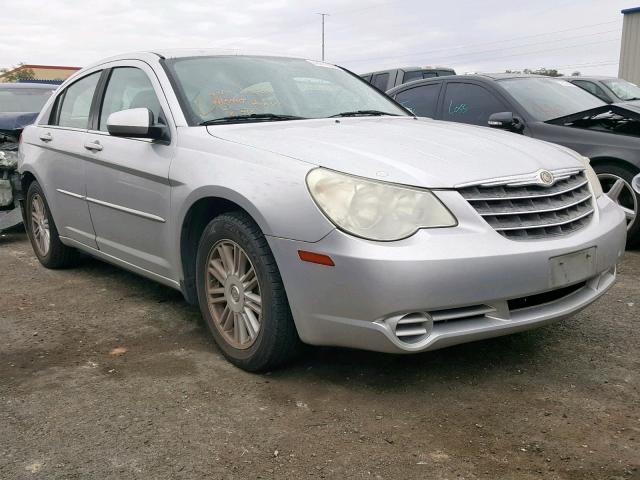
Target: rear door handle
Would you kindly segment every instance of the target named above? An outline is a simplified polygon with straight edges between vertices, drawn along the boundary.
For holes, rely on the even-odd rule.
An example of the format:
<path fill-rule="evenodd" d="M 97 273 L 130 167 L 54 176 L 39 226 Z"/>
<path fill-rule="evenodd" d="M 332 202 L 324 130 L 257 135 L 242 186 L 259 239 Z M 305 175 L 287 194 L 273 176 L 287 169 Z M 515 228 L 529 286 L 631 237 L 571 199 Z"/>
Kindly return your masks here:
<path fill-rule="evenodd" d="M 104 148 L 103 147 L 97 140 L 93 142 L 87 142 L 84 144 L 84 148 L 91 151 L 100 151 Z"/>
<path fill-rule="evenodd" d="M 46 133 L 42 133 L 39 137 L 43 142 L 48 142 L 54 139 L 51 133 L 49 132 L 44 132 Z"/>

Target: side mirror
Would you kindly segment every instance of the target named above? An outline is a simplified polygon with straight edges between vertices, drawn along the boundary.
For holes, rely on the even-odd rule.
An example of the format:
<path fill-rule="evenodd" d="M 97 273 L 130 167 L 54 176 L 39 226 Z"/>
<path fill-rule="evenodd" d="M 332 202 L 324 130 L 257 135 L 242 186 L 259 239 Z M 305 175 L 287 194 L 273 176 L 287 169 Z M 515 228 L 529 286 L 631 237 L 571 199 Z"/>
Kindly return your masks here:
<path fill-rule="evenodd" d="M 491 114 L 488 120 L 488 126 L 495 128 L 502 129 L 519 132 L 525 127 L 518 118 L 514 116 L 512 112 L 496 112 L 498 113 Z"/>
<path fill-rule="evenodd" d="M 632 183 L 633 188 L 638 195 L 640 195 L 640 173 L 633 178 Z"/>
<path fill-rule="evenodd" d="M 107 129 L 110 135 L 121 137 L 140 138 L 161 139 L 164 135 L 164 127 L 154 125 L 153 113 L 147 108 L 134 108 L 118 111 L 110 114 L 107 120 Z"/>

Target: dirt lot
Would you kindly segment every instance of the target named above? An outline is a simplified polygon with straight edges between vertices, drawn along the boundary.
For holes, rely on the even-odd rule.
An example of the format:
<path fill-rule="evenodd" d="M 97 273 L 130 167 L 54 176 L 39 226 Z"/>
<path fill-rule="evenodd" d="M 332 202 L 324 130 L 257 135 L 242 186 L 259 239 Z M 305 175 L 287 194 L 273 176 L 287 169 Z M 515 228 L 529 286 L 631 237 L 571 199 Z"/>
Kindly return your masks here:
<path fill-rule="evenodd" d="M 179 293 L 89 258 L 78 269 L 48 272 L 38 264 L 23 233 L 0 235 L 0 478 L 206 478 L 244 479 L 249 478 L 594 479 L 640 479 L 640 389 L 640 252 L 629 252 L 621 267 L 618 284 L 599 302 L 567 321 L 527 333 L 415 356 L 402 357 L 334 349 L 311 349 L 303 359 L 286 369 L 264 375 L 247 374 L 226 363 L 200 323 L 198 311 L 184 303 Z"/>

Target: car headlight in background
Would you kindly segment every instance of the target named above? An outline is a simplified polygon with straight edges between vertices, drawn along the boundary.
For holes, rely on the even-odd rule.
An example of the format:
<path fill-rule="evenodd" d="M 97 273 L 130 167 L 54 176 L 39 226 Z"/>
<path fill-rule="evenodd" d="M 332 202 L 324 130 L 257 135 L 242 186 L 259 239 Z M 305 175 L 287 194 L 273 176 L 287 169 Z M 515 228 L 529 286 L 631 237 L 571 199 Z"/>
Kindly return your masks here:
<path fill-rule="evenodd" d="M 580 157 L 585 166 L 585 171 L 586 175 L 591 187 L 592 191 L 596 198 L 600 197 L 603 193 L 603 190 L 597 175 L 591 166 L 589 158 L 585 157 Z"/>
<path fill-rule="evenodd" d="M 640 195 L 640 174 L 639 174 L 635 176 L 632 181 L 632 186 L 634 189 L 636 193 Z"/>
<path fill-rule="evenodd" d="M 344 174 L 318 167 L 307 174 L 307 185 L 314 200 L 332 223 L 348 233 L 371 240 L 386 241 L 399 240 L 410 236 L 422 228 L 452 227 L 457 225 L 456 219 L 434 194 L 426 190 L 371 180 Z"/>

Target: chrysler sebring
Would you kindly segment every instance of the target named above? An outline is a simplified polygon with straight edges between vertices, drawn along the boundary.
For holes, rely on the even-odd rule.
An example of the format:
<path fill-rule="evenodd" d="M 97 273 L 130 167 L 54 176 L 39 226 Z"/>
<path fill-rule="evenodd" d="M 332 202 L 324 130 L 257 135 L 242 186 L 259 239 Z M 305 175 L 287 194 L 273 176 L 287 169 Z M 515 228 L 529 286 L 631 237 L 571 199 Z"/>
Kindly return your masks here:
<path fill-rule="evenodd" d="M 302 343 L 401 353 L 418 352 L 529 329 L 572 314 L 601 296 L 615 281 L 616 263 L 625 248 L 626 221 L 622 209 L 604 194 L 588 160 L 568 148 L 499 131 L 418 118 L 350 72 L 330 64 L 295 58 L 218 55 L 205 51 L 155 52 L 123 55 L 103 60 L 78 72 L 58 89 L 32 126 L 25 128 L 20 143 L 18 192 L 34 252 L 46 268 L 71 266 L 79 250 L 180 290 L 188 301 L 199 306 L 213 337 L 226 357 L 241 368 L 254 371 L 272 368 L 292 357 Z"/>

